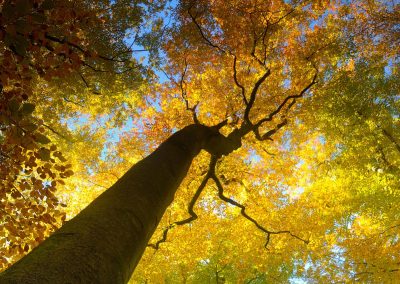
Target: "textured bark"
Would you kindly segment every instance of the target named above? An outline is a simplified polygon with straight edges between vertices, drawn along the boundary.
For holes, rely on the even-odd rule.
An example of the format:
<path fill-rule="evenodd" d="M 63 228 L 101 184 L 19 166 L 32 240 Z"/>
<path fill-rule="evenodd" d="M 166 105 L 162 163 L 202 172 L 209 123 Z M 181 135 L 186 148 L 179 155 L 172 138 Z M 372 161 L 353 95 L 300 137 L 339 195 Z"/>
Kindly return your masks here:
<path fill-rule="evenodd" d="M 215 141 L 222 136 L 215 129 L 199 125 L 191 125 L 177 132 L 162 144 L 150 155 L 132 167 L 125 175 L 74 218 L 67 223 L 26 256 L 0 275 L 0 283 L 14 283 L 18 284 L 33 283 L 126 283 L 140 259 L 148 242 L 166 209 L 173 199 L 178 186 L 187 173 L 193 158 L 197 155 L 202 148 L 209 148 L 209 141 Z"/>

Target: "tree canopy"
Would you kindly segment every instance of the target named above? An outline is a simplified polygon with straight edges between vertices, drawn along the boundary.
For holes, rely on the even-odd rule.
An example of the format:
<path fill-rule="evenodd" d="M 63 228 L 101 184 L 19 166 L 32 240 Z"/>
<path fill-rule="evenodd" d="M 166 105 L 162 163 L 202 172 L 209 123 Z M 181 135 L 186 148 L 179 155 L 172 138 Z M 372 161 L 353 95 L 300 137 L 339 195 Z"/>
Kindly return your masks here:
<path fill-rule="evenodd" d="M 274 283 L 389 282 L 400 277 L 399 177 L 400 173 L 399 36 L 400 6 L 397 1 L 263 1 L 207 0 L 155 1 L 74 1 L 10 0 L 1 2 L 1 33 L 0 162 L 1 172 L 0 195 L 0 264 L 4 269 L 28 252 L 65 221 L 75 215 L 97 196 L 116 182 L 129 167 L 149 154 L 172 134 L 190 124 L 218 125 L 221 133 L 231 139 L 233 151 L 215 157 L 204 151 L 198 155 L 165 214 L 132 278 L 131 283 L 204 283 L 211 280 L 220 283 Z"/>

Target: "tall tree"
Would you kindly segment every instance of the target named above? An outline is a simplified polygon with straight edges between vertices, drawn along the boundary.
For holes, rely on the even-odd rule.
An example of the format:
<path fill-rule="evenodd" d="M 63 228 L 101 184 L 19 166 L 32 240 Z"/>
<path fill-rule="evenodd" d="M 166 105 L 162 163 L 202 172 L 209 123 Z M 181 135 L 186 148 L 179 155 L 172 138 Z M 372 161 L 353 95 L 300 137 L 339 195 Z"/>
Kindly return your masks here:
<path fill-rule="evenodd" d="M 205 277 L 222 283 L 225 278 L 233 282 L 287 282 L 294 277 L 309 277 L 318 282 L 347 281 L 389 281 L 398 277 L 398 186 L 399 154 L 397 52 L 386 38 L 396 40 L 398 5 L 371 1 L 336 2 L 276 1 L 181 1 L 175 10 L 173 27 L 167 31 L 162 47 L 165 64 L 160 67 L 169 81 L 153 85 L 149 94 L 138 105 L 138 115 L 133 117 L 135 129 L 120 140 L 116 159 L 106 160 L 103 167 L 116 174 L 124 165 L 121 160 L 150 153 L 150 149 L 165 140 L 153 153 L 139 162 L 85 209 L 25 257 L 1 275 L 3 282 L 104 282 L 127 283 L 146 246 L 150 247 L 134 278 L 138 281 L 204 282 Z M 102 173 L 86 176 L 101 183 L 108 182 Z M 160 221 L 160 230 L 150 239 Z"/>

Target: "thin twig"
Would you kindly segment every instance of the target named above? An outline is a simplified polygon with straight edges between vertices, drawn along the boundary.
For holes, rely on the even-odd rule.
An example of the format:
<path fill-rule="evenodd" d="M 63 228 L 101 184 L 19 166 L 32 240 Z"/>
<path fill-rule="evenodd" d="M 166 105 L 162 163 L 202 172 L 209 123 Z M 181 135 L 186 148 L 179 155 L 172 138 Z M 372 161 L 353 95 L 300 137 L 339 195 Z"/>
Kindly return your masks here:
<path fill-rule="evenodd" d="M 396 140 L 387 130 L 378 126 L 380 128 L 381 128 L 382 132 L 394 145 L 397 151 L 400 153 L 400 145 Z"/>
<path fill-rule="evenodd" d="M 65 140 L 69 142 L 71 142 L 70 140 L 60 133 L 54 129 L 50 126 L 46 124 L 43 123 L 41 124 L 52 132 Z"/>

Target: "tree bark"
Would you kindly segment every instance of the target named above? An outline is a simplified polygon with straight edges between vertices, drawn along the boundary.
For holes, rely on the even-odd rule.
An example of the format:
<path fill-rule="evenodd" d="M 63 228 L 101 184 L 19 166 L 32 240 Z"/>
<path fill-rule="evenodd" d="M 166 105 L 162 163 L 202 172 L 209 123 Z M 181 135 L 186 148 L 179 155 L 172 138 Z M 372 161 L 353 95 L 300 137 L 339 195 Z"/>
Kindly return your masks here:
<path fill-rule="evenodd" d="M 210 141 L 222 136 L 213 128 L 200 125 L 190 125 L 174 134 L 157 148 L 153 153 L 135 165 L 118 181 L 95 200 L 74 218 L 67 222 L 57 231 L 31 252 L 0 275 L 0 283 L 14 283 L 19 284 L 36 283 L 126 283 L 130 278 L 145 249 L 148 242 L 168 206 L 172 202 L 175 193 L 182 180 L 185 176 L 193 159 Z"/>

